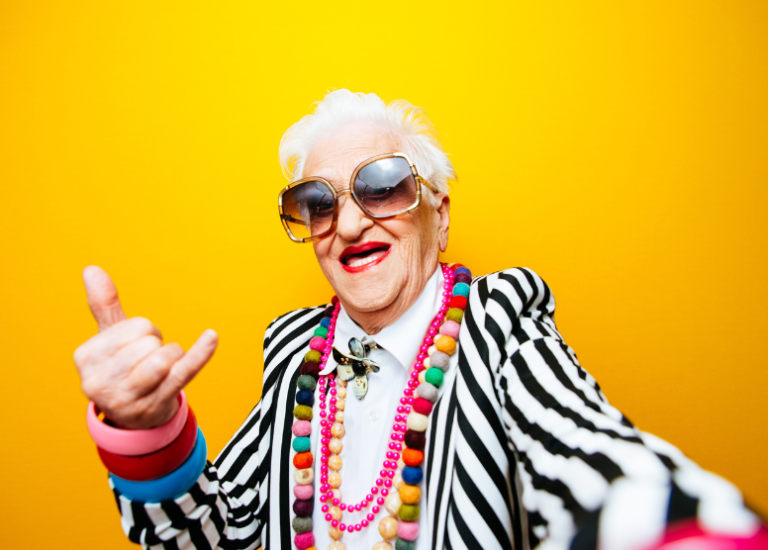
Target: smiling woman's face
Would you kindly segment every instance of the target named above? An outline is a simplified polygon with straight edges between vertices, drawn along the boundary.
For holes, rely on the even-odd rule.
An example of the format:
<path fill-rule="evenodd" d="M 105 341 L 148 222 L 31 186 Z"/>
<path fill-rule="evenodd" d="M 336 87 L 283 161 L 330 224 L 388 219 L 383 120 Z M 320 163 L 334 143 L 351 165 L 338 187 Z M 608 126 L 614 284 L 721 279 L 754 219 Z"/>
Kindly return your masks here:
<path fill-rule="evenodd" d="M 436 201 L 431 200 L 429 188 L 422 187 L 423 199 L 420 208 L 388 220 L 376 220 L 366 217 L 351 197 L 347 194 L 341 200 L 336 230 L 330 235 L 314 242 L 314 250 L 321 268 L 348 313 L 370 334 L 374 334 L 401 316 L 416 299 L 437 267 L 438 253 L 447 246 L 449 218 L 449 199 L 443 194 L 439 194 Z M 325 178 L 339 191 L 348 189 L 350 177 L 358 164 L 374 156 L 403 150 L 396 135 L 371 124 L 353 124 L 338 129 L 319 141 L 306 160 L 302 177 L 316 176 Z"/>

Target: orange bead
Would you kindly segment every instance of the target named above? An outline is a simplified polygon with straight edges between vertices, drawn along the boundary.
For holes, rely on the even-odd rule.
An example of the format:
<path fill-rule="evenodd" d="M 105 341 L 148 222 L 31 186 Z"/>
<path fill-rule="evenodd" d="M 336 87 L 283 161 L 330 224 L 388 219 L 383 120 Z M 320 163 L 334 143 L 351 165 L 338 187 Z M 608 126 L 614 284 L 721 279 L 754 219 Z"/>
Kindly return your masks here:
<path fill-rule="evenodd" d="M 402 455 L 402 459 L 404 463 L 408 466 L 419 466 L 423 462 L 424 458 L 424 453 L 421 451 L 407 448 L 403 451 Z"/>
<path fill-rule="evenodd" d="M 313 457 L 311 452 L 307 451 L 307 452 L 298 453 L 294 456 L 293 461 L 294 466 L 298 469 L 302 469 L 309 468 L 313 463 Z"/>
<path fill-rule="evenodd" d="M 454 354 L 456 350 L 456 340 L 449 336 L 443 335 L 435 341 L 435 346 L 437 350 L 442 352 L 450 356 Z"/>
<path fill-rule="evenodd" d="M 403 484 L 399 490 L 400 498 L 404 504 L 418 504 L 421 498 L 421 491 L 419 487 L 411 485 Z"/>

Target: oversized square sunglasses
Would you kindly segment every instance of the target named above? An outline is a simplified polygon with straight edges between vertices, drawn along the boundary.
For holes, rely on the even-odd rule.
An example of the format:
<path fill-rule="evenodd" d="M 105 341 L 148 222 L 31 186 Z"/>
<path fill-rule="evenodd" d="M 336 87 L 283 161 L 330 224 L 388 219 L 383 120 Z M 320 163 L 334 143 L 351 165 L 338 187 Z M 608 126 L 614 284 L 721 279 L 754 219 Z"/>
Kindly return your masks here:
<path fill-rule="evenodd" d="M 439 192 L 436 188 L 419 176 L 411 159 L 404 153 L 396 152 L 373 157 L 364 161 L 354 169 L 348 190 L 336 191 L 332 184 L 320 177 L 308 177 L 291 183 L 280 191 L 278 199 L 280 219 L 289 237 L 295 242 L 304 243 L 327 236 L 335 229 L 339 208 L 339 199 L 349 193 L 364 214 L 373 219 L 387 219 L 419 208 L 422 197 L 422 184 L 434 192 Z"/>

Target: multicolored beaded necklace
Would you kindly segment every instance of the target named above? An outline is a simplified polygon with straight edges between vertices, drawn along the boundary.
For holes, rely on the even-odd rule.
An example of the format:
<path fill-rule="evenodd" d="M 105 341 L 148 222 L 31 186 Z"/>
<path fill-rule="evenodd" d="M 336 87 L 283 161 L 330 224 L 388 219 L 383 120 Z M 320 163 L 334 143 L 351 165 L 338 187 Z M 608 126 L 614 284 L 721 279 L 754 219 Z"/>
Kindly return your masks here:
<path fill-rule="evenodd" d="M 320 500 L 332 542 L 326 550 L 344 550 L 346 546 L 340 540 L 345 532 L 361 531 L 371 525 L 382 506 L 392 515 L 382 518 L 378 527 L 383 540 L 374 545 L 373 550 L 392 550 L 394 541 L 394 550 L 414 550 L 418 536 L 421 492 L 420 485 L 424 476 L 422 467 L 429 416 L 435 403 L 452 355 L 456 352 L 460 328 L 470 289 L 471 271 L 460 264 L 440 264 L 444 281 L 441 307 L 428 328 L 397 409 L 387 454 L 375 483 L 359 503 L 342 503 L 340 470 L 343 463 L 339 454 L 343 449 L 345 399 L 347 395 L 347 383 L 333 374 L 320 375 L 332 351 L 336 325 L 341 306 L 334 296 L 310 342 L 310 351 L 305 355 L 298 380 L 295 400 L 293 434 L 295 494 L 293 528 L 295 532 L 294 543 L 299 550 L 315 550 L 312 517 L 314 502 L 314 474 L 310 438 L 315 392 L 318 388 L 320 425 L 321 429 Z M 366 517 L 355 524 L 341 522 L 345 513 L 363 512 Z"/>

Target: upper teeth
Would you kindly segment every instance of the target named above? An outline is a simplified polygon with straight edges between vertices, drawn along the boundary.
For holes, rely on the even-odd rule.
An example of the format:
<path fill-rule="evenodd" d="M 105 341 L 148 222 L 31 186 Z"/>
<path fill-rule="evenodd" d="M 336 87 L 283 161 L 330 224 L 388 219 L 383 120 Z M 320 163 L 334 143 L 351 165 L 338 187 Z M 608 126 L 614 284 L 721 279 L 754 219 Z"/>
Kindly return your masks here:
<path fill-rule="evenodd" d="M 379 257 L 379 253 L 375 253 L 367 257 L 352 261 L 348 265 L 351 267 L 359 267 L 365 265 L 374 261 Z"/>

